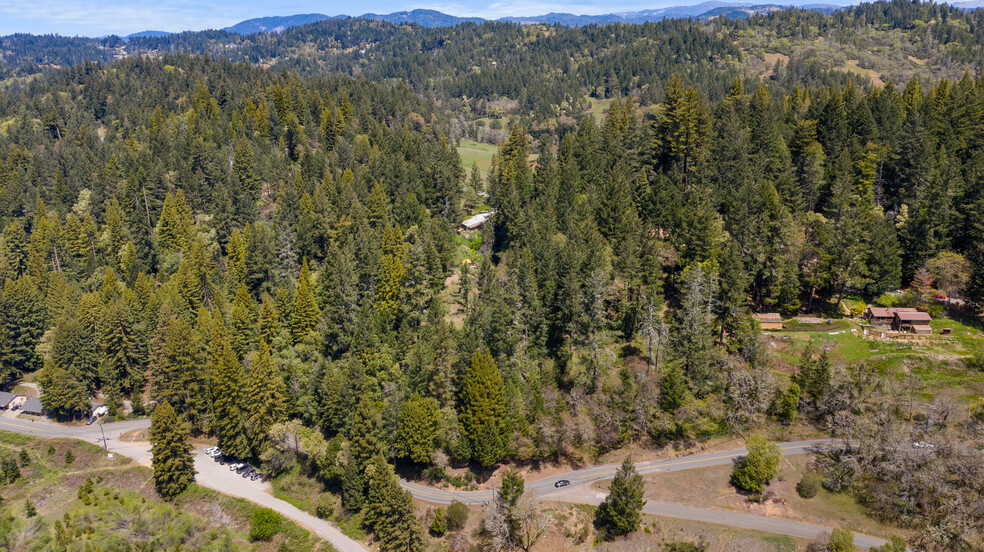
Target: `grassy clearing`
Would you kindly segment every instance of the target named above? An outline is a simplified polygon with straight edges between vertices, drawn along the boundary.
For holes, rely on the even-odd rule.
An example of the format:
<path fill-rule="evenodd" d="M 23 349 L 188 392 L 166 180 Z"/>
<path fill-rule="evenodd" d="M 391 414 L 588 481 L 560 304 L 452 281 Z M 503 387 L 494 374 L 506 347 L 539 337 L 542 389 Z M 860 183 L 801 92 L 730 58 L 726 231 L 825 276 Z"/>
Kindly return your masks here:
<path fill-rule="evenodd" d="M 479 168 L 483 177 L 487 176 L 493 156 L 498 150 L 496 145 L 480 143 L 473 140 L 463 139 L 457 149 L 462 163 L 462 167 L 469 171 L 473 165 L 477 165 Z"/>
<path fill-rule="evenodd" d="M 972 322 L 940 317 L 932 321 L 933 334 L 910 339 L 882 339 L 872 336 L 864 336 L 860 320 L 836 319 L 817 324 L 808 324 L 795 321 L 787 322 L 784 332 L 769 332 L 769 349 L 780 373 L 793 373 L 798 365 L 803 351 L 810 343 L 818 353 L 823 347 L 834 362 L 849 365 L 864 361 L 873 366 L 880 375 L 901 380 L 913 375 L 918 379 L 919 393 L 928 403 L 941 394 L 948 395 L 965 405 L 984 399 L 984 373 L 968 369 L 963 360 L 977 351 L 984 350 L 984 333 Z M 941 335 L 941 329 L 950 329 L 950 336 Z"/>
<path fill-rule="evenodd" d="M 605 113 L 609 107 L 612 101 L 611 99 L 599 99 L 588 96 L 586 100 L 590 106 L 587 113 L 593 117 L 597 123 L 601 123 Z"/>

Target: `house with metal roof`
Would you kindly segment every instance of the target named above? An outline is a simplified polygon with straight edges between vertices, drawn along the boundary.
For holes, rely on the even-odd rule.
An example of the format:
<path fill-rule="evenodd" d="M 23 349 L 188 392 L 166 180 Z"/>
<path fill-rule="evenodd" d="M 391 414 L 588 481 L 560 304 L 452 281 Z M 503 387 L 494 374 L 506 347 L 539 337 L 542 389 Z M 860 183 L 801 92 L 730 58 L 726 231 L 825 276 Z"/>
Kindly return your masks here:
<path fill-rule="evenodd" d="M 892 327 L 893 330 L 901 332 L 909 332 L 919 334 L 928 334 L 933 333 L 930 324 L 932 318 L 927 312 L 895 312 Z"/>

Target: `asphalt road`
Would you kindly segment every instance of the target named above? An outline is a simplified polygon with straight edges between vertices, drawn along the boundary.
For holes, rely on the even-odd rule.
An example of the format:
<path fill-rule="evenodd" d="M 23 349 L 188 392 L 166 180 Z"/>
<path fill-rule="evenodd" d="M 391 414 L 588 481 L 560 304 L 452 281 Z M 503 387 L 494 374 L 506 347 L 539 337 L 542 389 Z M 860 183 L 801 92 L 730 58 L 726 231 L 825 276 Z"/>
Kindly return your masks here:
<path fill-rule="evenodd" d="M 833 528 L 751 514 L 706 508 L 700 508 L 650 500 L 642 510 L 650 514 L 780 534 L 809 539 L 815 539 L 825 532 L 829 533 Z M 613 478 L 619 467 L 615 465 L 607 465 L 576 470 L 525 483 L 525 488 L 544 500 L 598 505 L 604 500 L 605 494 L 588 486 L 594 482 Z M 642 474 L 678 471 L 729 464 L 747 453 L 746 448 L 701 454 L 678 458 L 637 463 L 636 468 Z M 446 505 L 456 500 L 466 504 L 485 504 L 492 500 L 492 491 L 461 492 L 438 489 L 402 480 L 400 484 L 420 500 Z M 805 454 L 820 447 L 835 445 L 831 440 L 812 440 L 782 443 L 781 447 L 784 455 Z M 884 544 L 884 539 L 855 533 L 855 543 L 859 548 L 866 549 Z M 558 480 L 569 480 L 570 486 L 558 488 L 554 486 Z"/>

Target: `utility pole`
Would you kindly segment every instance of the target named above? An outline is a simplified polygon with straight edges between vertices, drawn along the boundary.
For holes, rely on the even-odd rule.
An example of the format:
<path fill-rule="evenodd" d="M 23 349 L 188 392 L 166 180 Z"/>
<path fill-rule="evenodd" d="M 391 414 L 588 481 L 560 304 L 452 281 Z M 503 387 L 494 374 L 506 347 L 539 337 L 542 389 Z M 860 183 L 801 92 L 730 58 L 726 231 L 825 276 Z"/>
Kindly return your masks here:
<path fill-rule="evenodd" d="M 108 452 L 108 443 L 105 436 L 103 425 L 101 422 L 99 425 L 102 434 L 102 438 L 104 445 L 105 450 Z"/>

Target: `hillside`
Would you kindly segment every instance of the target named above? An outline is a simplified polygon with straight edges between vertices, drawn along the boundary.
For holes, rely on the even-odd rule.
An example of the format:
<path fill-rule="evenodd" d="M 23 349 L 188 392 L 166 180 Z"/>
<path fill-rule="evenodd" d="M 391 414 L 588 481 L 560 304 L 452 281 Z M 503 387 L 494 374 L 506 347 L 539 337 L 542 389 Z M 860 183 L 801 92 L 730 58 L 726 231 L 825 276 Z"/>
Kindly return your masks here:
<path fill-rule="evenodd" d="M 980 504 L 984 443 L 984 79 L 975 71 L 984 61 L 984 13 L 898 0 L 835 11 L 783 9 L 741 18 L 669 19 L 641 24 L 569 26 L 489 22 L 435 28 L 364 19 L 330 19 L 248 37 L 223 30 L 93 41 L 22 35 L 4 38 L 0 115 L 0 388 L 39 395 L 44 412 L 4 411 L 26 431 L 56 423 L 85 427 L 96 401 L 115 419 L 150 414 L 156 460 L 153 486 L 177 507 L 151 500 L 147 474 L 110 501 L 147 522 L 198 512 L 201 489 L 189 484 L 193 438 L 217 443 L 226 461 L 258 467 L 273 483 L 274 492 L 382 552 L 521 548 L 702 551 L 696 536 L 677 535 L 655 517 L 689 504 L 692 521 L 769 529 L 795 538 L 851 539 L 850 530 L 900 537 L 923 552 L 971 551 L 984 544 Z M 51 527 L 78 490 L 69 470 L 34 486 L 10 487 L 8 506 L 24 532 L 28 496 Z M 659 492 L 657 459 L 682 467 L 715 460 L 695 497 L 675 474 Z M 242 537 L 245 527 L 231 512 L 227 527 L 182 517 L 205 548 Z M 721 528 L 715 548 L 761 549 L 769 540 Z M 82 509 L 111 541 L 120 527 L 102 512 Z M 65 455 L 27 452 L 47 470 Z M 80 448 L 94 470 L 120 467 Z M 807 543 L 778 536 L 774 548 L 793 550 Z M 467 491 L 477 508 L 451 505 Z M 645 510 L 644 496 L 671 501 Z"/>
<path fill-rule="evenodd" d="M 251 517 L 258 508 L 245 501 L 230 498 L 196 486 L 174 503 L 163 502 L 154 492 L 151 471 L 119 456 L 109 461 L 101 448 L 78 441 L 31 438 L 0 431 L 0 456 L 7 462 L 14 460 L 13 468 L 6 467 L 0 489 L 4 504 L 0 509 L 0 547 L 10 550 L 40 550 L 53 546 L 68 551 L 116 549 L 121 546 L 145 550 L 181 549 L 207 551 L 245 550 L 260 552 L 273 551 L 284 547 L 303 552 L 323 550 L 322 545 L 305 530 L 286 520 L 280 520 L 280 528 L 269 542 L 250 540 Z"/>

